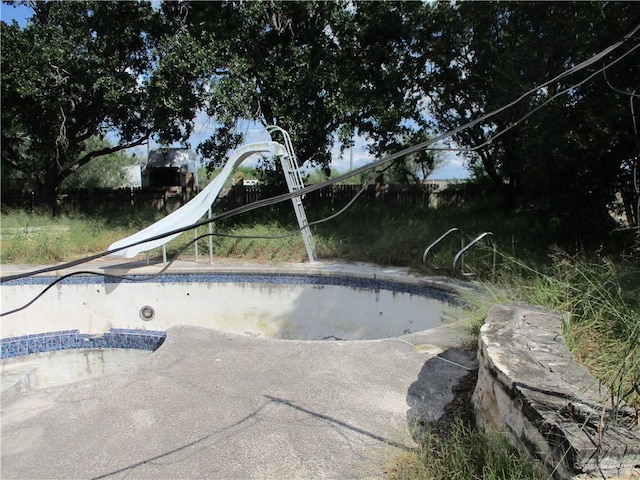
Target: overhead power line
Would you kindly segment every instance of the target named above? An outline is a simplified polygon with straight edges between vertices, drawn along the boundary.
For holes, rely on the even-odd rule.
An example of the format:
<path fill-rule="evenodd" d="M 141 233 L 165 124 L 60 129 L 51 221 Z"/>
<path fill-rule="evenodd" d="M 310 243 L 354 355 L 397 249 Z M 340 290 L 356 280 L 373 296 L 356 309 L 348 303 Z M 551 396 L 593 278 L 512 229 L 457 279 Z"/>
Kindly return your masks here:
<path fill-rule="evenodd" d="M 60 265 L 45 268 L 25 273 L 0 277 L 0 283 L 40 274 L 58 271 L 92 261 L 131 247 L 177 234 L 211 223 L 308 194 L 361 174 L 385 164 L 420 151 L 429 150 L 431 146 L 447 138 L 451 137 L 488 119 L 515 105 L 530 95 L 569 75 L 576 73 L 599 61 L 629 40 L 640 28 L 639 24 L 621 40 L 611 45 L 588 59 L 556 76 L 552 79 L 531 89 L 507 104 L 466 123 L 450 131 L 440 134 L 433 138 L 386 156 L 327 181 L 305 187 L 299 190 L 257 201 L 214 216 L 209 219 L 195 223 L 186 227 L 176 229 L 113 250 L 101 252 L 90 256 Z M 637 49 L 640 45 L 636 45 L 629 50 L 594 74 L 555 95 L 525 115 L 519 120 L 494 136 L 490 140 L 497 138 L 547 104 L 552 100 L 589 80 Z M 477 145 L 474 149 L 481 148 Z"/>

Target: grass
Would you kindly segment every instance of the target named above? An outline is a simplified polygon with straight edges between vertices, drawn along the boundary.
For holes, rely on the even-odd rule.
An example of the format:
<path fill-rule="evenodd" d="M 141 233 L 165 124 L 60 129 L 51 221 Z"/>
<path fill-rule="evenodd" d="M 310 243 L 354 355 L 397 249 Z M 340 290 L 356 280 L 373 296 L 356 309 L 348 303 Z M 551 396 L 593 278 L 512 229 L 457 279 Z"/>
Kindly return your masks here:
<path fill-rule="evenodd" d="M 74 212 L 68 213 L 54 219 L 45 212 L 3 211 L 1 216 L 0 263 L 41 264 L 48 264 L 67 261 L 107 249 L 110 243 L 138 230 L 157 218 L 158 214 L 150 212 L 134 215 L 128 215 L 124 212 L 105 212 L 90 216 Z"/>
<path fill-rule="evenodd" d="M 577 361 L 587 367 L 594 375 L 611 388 L 613 397 L 623 400 L 640 412 L 640 271 L 636 261 L 620 258 L 615 262 L 606 257 L 570 255 L 556 248 L 550 255 L 550 265 L 537 269 L 513 257 L 504 256 L 497 279 L 482 284 L 488 295 L 482 299 L 468 299 L 475 306 L 476 328 L 480 326 L 488 308 L 492 305 L 512 301 L 544 306 L 565 313 L 564 335 L 567 344 Z"/>
<path fill-rule="evenodd" d="M 312 230 L 320 257 L 376 263 L 382 265 L 404 265 L 418 270 L 422 269 L 422 253 L 429 243 L 453 226 L 461 226 L 469 238 L 489 229 L 507 245 L 511 253 L 520 257 L 530 258 L 537 250 L 534 237 L 519 235 L 523 231 L 530 231 L 531 225 L 527 219 L 514 215 L 489 215 L 486 208 L 480 206 L 474 209 L 444 208 L 436 210 L 375 207 L 356 205 L 334 220 L 314 226 Z M 70 231 L 59 240 L 59 251 L 55 255 L 38 258 L 36 245 L 33 254 L 22 256 L 18 247 L 13 247 L 12 242 L 22 243 L 24 239 L 2 234 L 2 263 L 46 263 L 53 258 L 57 261 L 75 258 L 87 253 L 106 249 L 110 243 L 137 231 L 148 225 L 162 215 L 152 209 L 113 209 L 105 208 L 92 215 L 70 212 L 54 220 L 45 213 L 26 213 L 18 211 L 2 211 L 1 228 L 23 228 L 27 226 L 68 225 Z M 297 235 L 291 239 L 251 240 L 215 238 L 216 255 L 249 258 L 262 261 L 274 260 L 297 261 L 306 258 L 301 236 Z M 279 236 L 298 229 L 295 217 L 288 203 L 278 207 L 244 214 L 216 224 L 214 231 L 231 234 L 267 236 Z M 460 243 L 453 239 L 436 252 L 433 259 L 434 264 L 448 266 Z M 192 234 L 186 233 L 170 244 L 170 251 L 176 252 L 193 238 Z M 333 214 L 334 210 L 306 212 L 310 223 Z M 205 234 L 205 228 L 201 227 L 199 234 Z"/>
<path fill-rule="evenodd" d="M 454 400 L 445 407 L 444 414 L 436 421 L 416 426 L 420 439 L 419 446 L 413 450 L 395 458 L 388 464 L 385 472 L 391 480 L 447 480 L 451 479 L 468 480 L 527 480 L 548 479 L 549 475 L 535 459 L 514 449 L 504 435 L 481 431 L 476 427 L 472 403 L 472 392 L 477 379 L 477 371 L 471 371 L 453 387 Z"/>
<path fill-rule="evenodd" d="M 236 224 L 231 228 L 216 227 L 214 231 L 218 236 L 213 237 L 214 256 L 235 259 L 250 259 L 260 262 L 299 262 L 307 259 L 304 243 L 299 235 L 288 235 L 296 228 L 287 224 L 283 224 L 276 220 L 272 220 L 264 223 L 256 223 L 252 222 Z M 168 256 L 172 258 L 179 254 L 181 258 L 189 258 L 195 256 L 195 249 L 192 242 L 194 235 L 184 235 L 168 249 Z M 208 252 L 209 244 L 208 238 L 201 238 L 198 242 L 198 251 L 202 254 Z M 201 236 L 207 234 L 207 227 L 200 227 L 196 236 Z"/>
<path fill-rule="evenodd" d="M 547 479 L 548 475 L 542 469 L 535 460 L 515 450 L 503 436 L 484 433 L 460 419 L 454 419 L 450 430 L 444 432 L 433 430 L 426 432 L 419 447 L 414 451 L 397 457 L 387 468 L 386 472 L 391 480 L 527 480 Z"/>
<path fill-rule="evenodd" d="M 617 255 L 614 261 L 602 254 L 585 255 L 580 242 L 574 241 L 559 249 L 524 215 L 497 213 L 486 204 L 468 208 L 404 209 L 357 205 L 334 220 L 312 227 L 319 258 L 408 266 L 416 271 L 427 272 L 421 260 L 425 247 L 451 227 L 461 227 L 469 239 L 485 231 L 493 232 L 502 251 L 497 277 L 491 277 L 490 250 L 482 247 L 471 250 L 465 261 L 478 272 L 487 295 L 481 302 L 474 297 L 475 330 L 479 329 L 490 305 L 510 301 L 535 304 L 566 312 L 565 338 L 575 357 L 612 389 L 613 394 L 640 410 L 640 271 L 637 257 Z M 105 209 L 90 216 L 74 212 L 54 220 L 45 214 L 3 211 L 0 262 L 5 263 L 50 264 L 105 250 L 110 243 L 137 231 L 161 216 L 152 210 Z M 451 430 L 427 432 L 421 445 L 416 451 L 396 459 L 386 472 L 393 479 L 528 479 L 543 478 L 529 459 L 516 454 L 501 437 L 479 432 L 470 418 L 451 420 Z M 263 209 L 217 223 L 214 230 L 223 236 L 214 237 L 214 253 L 217 257 L 249 259 L 260 262 L 302 261 L 307 258 L 301 235 L 287 236 L 298 227 L 289 204 L 280 208 Z M 433 252 L 432 264 L 449 267 L 460 241 L 452 236 Z M 193 233 L 186 233 L 168 245 L 168 256 L 193 257 Z M 307 211 L 310 222 L 326 217 L 336 211 Z M 44 226 L 69 228 L 43 230 L 27 233 L 10 230 Z M 199 241 L 200 253 L 208 252 L 208 238 Z M 206 227 L 200 227 L 198 234 L 206 234 Z M 279 238 L 239 238 L 243 236 Z"/>

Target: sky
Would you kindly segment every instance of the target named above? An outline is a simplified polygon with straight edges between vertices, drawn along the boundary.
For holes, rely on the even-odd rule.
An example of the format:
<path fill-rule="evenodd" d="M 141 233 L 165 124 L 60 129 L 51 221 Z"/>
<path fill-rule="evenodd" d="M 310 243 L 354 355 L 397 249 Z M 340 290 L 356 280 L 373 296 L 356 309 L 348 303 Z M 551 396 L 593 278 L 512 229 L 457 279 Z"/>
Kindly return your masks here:
<path fill-rule="evenodd" d="M 331 167 L 340 173 L 344 173 L 376 160 L 367 150 L 367 142 L 365 137 L 356 137 L 354 147 L 340 154 L 340 144 L 336 142 L 332 150 L 332 160 Z M 435 170 L 428 178 L 432 180 L 448 180 L 470 178 L 470 173 L 466 168 L 462 157 L 450 152 L 442 152 L 443 161 L 441 166 Z M 213 129 L 213 122 L 203 114 L 195 118 L 194 132 L 191 138 L 191 144 L 195 146 L 209 137 Z M 269 135 L 262 125 L 252 122 L 247 122 L 239 127 L 240 131 L 245 135 L 245 142 L 252 142 L 269 140 Z M 272 139 L 278 141 L 277 135 Z"/>
<path fill-rule="evenodd" d="M 0 16 L 1 20 L 7 23 L 11 23 L 15 19 L 21 27 L 26 24 L 26 20 L 31 14 L 31 9 L 25 6 L 21 5 L 13 6 L 15 5 L 8 5 L 3 2 L 0 6 Z"/>
<path fill-rule="evenodd" d="M 363 166 L 375 159 L 366 151 L 366 139 L 362 137 L 356 137 L 354 147 L 340 155 L 340 145 L 336 144 L 332 151 L 332 160 L 331 167 L 341 173 Z M 470 173 L 465 167 L 465 163 L 462 157 L 451 152 L 442 153 L 443 159 L 442 163 L 428 178 L 432 180 L 448 180 L 470 178 Z M 20 26 L 24 26 L 32 10 L 22 5 L 13 6 L 2 3 L 0 7 L 0 18 L 7 23 L 16 20 Z M 213 129 L 213 121 L 202 114 L 195 118 L 194 132 L 189 140 L 193 148 L 209 137 Z M 265 128 L 254 123 L 247 122 L 239 127 L 245 135 L 245 141 L 250 142 L 269 139 Z M 137 147 L 134 151 L 138 157 L 146 158 L 146 147 Z M 150 149 L 158 148 L 160 145 L 151 142 Z"/>

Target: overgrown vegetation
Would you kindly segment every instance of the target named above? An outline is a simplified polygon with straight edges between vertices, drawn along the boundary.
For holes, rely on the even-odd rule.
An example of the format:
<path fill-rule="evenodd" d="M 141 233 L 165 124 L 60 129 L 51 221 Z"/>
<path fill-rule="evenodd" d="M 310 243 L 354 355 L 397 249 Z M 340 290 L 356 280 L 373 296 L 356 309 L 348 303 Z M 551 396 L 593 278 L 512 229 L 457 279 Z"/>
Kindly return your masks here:
<path fill-rule="evenodd" d="M 565 338 L 577 361 L 589 368 L 591 372 L 612 390 L 612 396 L 623 400 L 640 412 L 640 270 L 637 259 L 618 257 L 615 262 L 609 258 L 599 256 L 571 255 L 556 248 L 551 251 L 548 264 L 535 268 L 513 257 L 503 255 L 497 278 L 482 283 L 487 296 L 483 298 L 468 299 L 476 306 L 476 329 L 480 326 L 490 305 L 508 302 L 520 302 L 545 306 L 564 313 L 565 319 L 564 328 Z"/>
<path fill-rule="evenodd" d="M 73 212 L 67 212 L 57 217 L 51 217 L 47 211 L 26 212 L 17 210 L 3 210 L 1 220 L 2 234 L 0 238 L 0 262 L 4 264 L 10 263 L 31 264 L 48 264 L 70 260 L 94 253 L 106 250 L 109 244 L 147 226 L 159 217 L 160 213 L 150 209 L 141 209 L 134 211 L 127 209 L 105 209 L 90 215 Z"/>
<path fill-rule="evenodd" d="M 482 275 L 481 283 L 487 294 L 482 300 L 474 299 L 475 329 L 479 328 L 490 305 L 510 301 L 523 302 L 546 306 L 566 313 L 565 337 L 577 360 L 612 389 L 612 393 L 640 410 L 640 272 L 638 255 L 632 251 L 633 235 L 625 237 L 623 232 L 605 247 L 601 245 L 596 253 L 590 239 L 568 237 L 560 245 L 541 231 L 525 215 L 497 213 L 485 205 L 478 204 L 472 207 L 452 207 L 437 209 L 407 209 L 355 206 L 331 221 L 312 227 L 320 258 L 370 262 L 385 265 L 404 265 L 426 273 L 421 256 L 426 245 L 453 226 L 459 226 L 470 238 L 487 229 L 494 233 L 501 249 L 496 277 L 491 276 L 490 253 L 487 248 L 474 249 L 467 259 L 468 265 Z M 2 212 L 1 263 L 56 263 L 106 249 L 110 243 L 153 222 L 161 214 L 152 210 L 106 209 L 91 216 L 70 212 L 53 220 L 47 213 Z M 545 479 L 532 461 L 517 454 L 503 439 L 478 431 L 469 414 L 450 421 L 449 430 L 429 429 L 418 450 L 394 460 L 387 472 L 391 479 Z M 301 261 L 307 257 L 300 235 L 288 235 L 298 229 L 288 201 L 286 206 L 267 208 L 218 222 L 213 230 L 223 236 L 213 237 L 214 253 L 217 258 L 272 262 Z M 188 232 L 169 244 L 168 257 L 193 258 L 193 233 Z M 459 247 L 458 239 L 454 237 L 433 254 L 433 265 L 450 266 L 452 257 Z M 314 221 L 336 212 L 330 211 L 308 211 L 309 220 Z M 199 240 L 200 256 L 208 252 L 208 238 Z M 199 227 L 198 235 L 206 234 L 206 227 Z"/>
<path fill-rule="evenodd" d="M 548 478 L 543 469 L 531 458 L 515 450 L 504 437 L 481 432 L 469 423 L 454 418 L 452 427 L 446 432 L 431 430 L 427 432 L 417 450 L 396 458 L 386 471 L 391 480 L 522 480 L 540 480 Z"/>

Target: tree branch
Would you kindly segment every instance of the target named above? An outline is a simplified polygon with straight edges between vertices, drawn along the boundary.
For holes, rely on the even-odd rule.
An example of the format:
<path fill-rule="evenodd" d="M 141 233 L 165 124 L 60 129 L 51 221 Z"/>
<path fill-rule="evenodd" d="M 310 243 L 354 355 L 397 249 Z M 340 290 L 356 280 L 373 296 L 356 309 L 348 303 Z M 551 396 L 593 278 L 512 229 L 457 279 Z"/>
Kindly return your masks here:
<path fill-rule="evenodd" d="M 126 149 L 141 145 L 147 141 L 150 135 L 151 134 L 146 134 L 146 135 L 132 142 L 125 144 L 101 149 L 90 152 L 81 157 L 67 168 L 60 172 L 59 177 L 60 181 L 67 177 L 81 167 L 93 159 L 102 156 L 107 155 Z"/>

